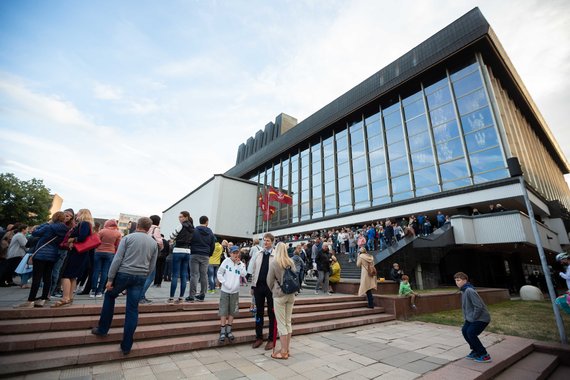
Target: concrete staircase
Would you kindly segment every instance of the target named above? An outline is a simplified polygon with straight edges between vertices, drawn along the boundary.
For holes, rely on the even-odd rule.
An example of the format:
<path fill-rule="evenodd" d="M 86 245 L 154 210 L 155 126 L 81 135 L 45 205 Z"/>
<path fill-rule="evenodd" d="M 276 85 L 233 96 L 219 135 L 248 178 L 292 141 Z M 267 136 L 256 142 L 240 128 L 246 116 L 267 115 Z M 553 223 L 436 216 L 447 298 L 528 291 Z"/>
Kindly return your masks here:
<path fill-rule="evenodd" d="M 427 380 L 448 380 L 461 378 L 465 380 L 478 379 L 495 379 L 499 380 L 524 379 L 570 379 L 570 347 L 566 345 L 544 343 L 516 337 L 507 337 L 502 342 L 490 347 L 488 351 L 494 361 L 490 363 L 478 363 L 464 358 L 426 374 L 421 378 Z"/>
<path fill-rule="evenodd" d="M 90 334 L 91 328 L 97 325 L 100 309 L 99 305 L 75 305 L 62 309 L 42 308 L 19 310 L 8 309 L 0 310 L 0 376 L 13 375 L 42 370 L 124 359 L 119 347 L 124 319 L 124 305 L 117 304 L 114 321 L 108 336 L 103 338 Z M 218 338 L 219 332 L 218 302 L 209 301 L 201 303 L 187 303 L 178 305 L 156 304 L 139 305 L 139 323 L 135 336 L 135 343 L 129 357 L 143 357 L 219 346 Z M 293 312 L 294 335 L 298 335 L 383 322 L 396 319 L 393 315 L 386 314 L 382 308 L 368 309 L 364 297 L 335 295 L 323 297 L 297 297 Z M 254 341 L 254 319 L 249 311 L 249 302 L 240 301 L 240 315 L 233 322 L 234 344 Z"/>

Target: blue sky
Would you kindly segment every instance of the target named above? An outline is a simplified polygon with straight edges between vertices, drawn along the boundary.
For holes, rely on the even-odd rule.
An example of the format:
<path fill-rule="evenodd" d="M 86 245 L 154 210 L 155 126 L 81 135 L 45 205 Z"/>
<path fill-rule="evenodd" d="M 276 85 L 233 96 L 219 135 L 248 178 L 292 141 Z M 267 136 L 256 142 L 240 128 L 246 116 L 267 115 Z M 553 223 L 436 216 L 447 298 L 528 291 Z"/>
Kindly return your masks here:
<path fill-rule="evenodd" d="M 160 213 L 216 173 L 223 173 L 234 165 L 238 146 L 283 111 L 301 121 L 477 5 L 494 29 L 566 155 L 570 156 L 570 135 L 566 113 L 570 83 L 570 1 L 398 1 L 249 1 L 143 1 L 1 0 L 0 9 L 0 172 L 14 172 L 20 179 L 42 178 L 47 187 L 64 198 L 64 207 L 90 208 L 98 218 L 117 217 L 120 212 L 145 215 Z"/>

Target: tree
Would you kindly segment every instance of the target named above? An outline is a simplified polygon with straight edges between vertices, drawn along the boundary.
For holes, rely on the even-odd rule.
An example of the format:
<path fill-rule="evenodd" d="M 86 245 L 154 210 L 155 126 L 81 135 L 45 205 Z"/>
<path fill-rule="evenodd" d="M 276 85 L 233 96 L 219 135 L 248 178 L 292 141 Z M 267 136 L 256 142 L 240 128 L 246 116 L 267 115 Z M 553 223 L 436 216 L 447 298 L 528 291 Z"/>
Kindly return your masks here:
<path fill-rule="evenodd" d="M 30 225 L 34 225 L 43 223 L 47 221 L 49 217 L 49 212 L 52 202 L 52 196 L 41 180 L 34 178 L 28 181 L 21 181 L 13 173 L 2 173 L 0 176 L 0 226 L 5 226 L 12 223 L 21 222 Z"/>

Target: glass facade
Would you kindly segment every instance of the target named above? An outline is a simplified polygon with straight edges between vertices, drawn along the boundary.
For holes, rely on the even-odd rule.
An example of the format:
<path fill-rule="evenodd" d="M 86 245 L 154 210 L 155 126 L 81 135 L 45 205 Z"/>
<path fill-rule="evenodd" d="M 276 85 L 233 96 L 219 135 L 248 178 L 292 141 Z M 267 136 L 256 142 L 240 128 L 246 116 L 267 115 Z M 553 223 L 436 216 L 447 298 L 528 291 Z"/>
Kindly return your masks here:
<path fill-rule="evenodd" d="M 264 185 L 272 185 L 289 193 L 294 200 L 291 206 L 271 204 L 279 208 L 269 223 L 271 227 L 284 226 L 304 221 L 327 217 L 485 182 L 508 177 L 509 173 L 489 101 L 489 93 L 484 84 L 480 64 L 474 59 L 459 69 L 448 71 L 437 80 L 426 83 L 418 83 L 416 91 L 397 98 L 388 105 L 379 100 L 377 112 L 358 115 L 345 126 L 321 137 L 318 142 L 308 143 L 290 155 L 262 169 L 250 179 Z M 257 229 L 261 229 L 262 217 L 259 211 Z"/>

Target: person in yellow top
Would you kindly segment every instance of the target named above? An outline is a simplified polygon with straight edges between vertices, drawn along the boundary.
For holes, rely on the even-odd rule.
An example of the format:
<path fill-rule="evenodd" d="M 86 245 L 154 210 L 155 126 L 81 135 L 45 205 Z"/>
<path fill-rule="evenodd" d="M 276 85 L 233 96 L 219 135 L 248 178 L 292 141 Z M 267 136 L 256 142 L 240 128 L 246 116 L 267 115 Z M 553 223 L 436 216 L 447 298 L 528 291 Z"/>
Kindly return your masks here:
<path fill-rule="evenodd" d="M 222 245 L 216 240 L 214 251 L 212 255 L 209 259 L 208 272 L 208 293 L 214 293 L 216 288 L 216 278 L 218 269 L 220 265 L 223 249 Z"/>
<path fill-rule="evenodd" d="M 341 275 L 341 268 L 336 257 L 337 256 L 332 256 L 331 259 L 331 272 L 329 278 L 329 285 L 330 287 L 329 292 L 333 293 L 336 288 L 336 283 L 337 285 L 340 281 Z"/>

